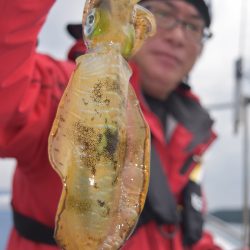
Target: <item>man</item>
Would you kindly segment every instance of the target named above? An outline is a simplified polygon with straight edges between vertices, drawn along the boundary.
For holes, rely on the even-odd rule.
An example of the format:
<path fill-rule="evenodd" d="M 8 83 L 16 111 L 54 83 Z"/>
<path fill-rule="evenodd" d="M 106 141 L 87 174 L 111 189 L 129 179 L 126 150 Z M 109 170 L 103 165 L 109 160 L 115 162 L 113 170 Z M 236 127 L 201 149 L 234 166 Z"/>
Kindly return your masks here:
<path fill-rule="evenodd" d="M 145 6 L 155 13 L 158 25 L 158 31 L 155 37 L 148 41 L 132 62 L 134 73 L 132 80 L 146 119 L 151 127 L 152 137 L 152 148 L 151 179 L 148 197 L 144 210 L 134 233 L 123 249 L 133 250 L 190 249 L 212 250 L 217 249 L 209 235 L 202 232 L 202 216 L 201 191 L 197 181 L 198 163 L 201 155 L 215 137 L 211 130 L 212 121 L 199 105 L 187 86 L 181 83 L 188 74 L 202 50 L 205 31 L 209 26 L 210 22 L 207 6 L 202 0 L 190 1 L 152 1 L 142 1 Z M 0 157 L 16 157 L 18 164 L 14 175 L 12 201 L 14 224 L 7 248 L 9 250 L 57 250 L 53 237 L 53 231 L 55 214 L 61 190 L 61 180 L 49 164 L 47 152 L 47 139 L 54 118 L 58 103 L 74 66 L 72 62 L 57 61 L 50 57 L 36 53 L 37 35 L 54 0 L 35 1 L 31 0 L 18 0 L 14 2 L 0 0 L 3 13 L 0 25 L 0 55 Z M 78 55 L 79 42 L 69 54 L 71 59 Z"/>
<path fill-rule="evenodd" d="M 203 231 L 204 204 L 200 182 L 200 162 L 201 156 L 216 136 L 211 130 L 212 122 L 207 113 L 200 105 L 197 99 L 192 93 L 189 86 L 185 82 L 191 70 L 202 51 L 206 39 L 211 36 L 209 29 L 211 21 L 208 4 L 201 0 L 174 1 L 158 0 L 142 0 L 141 4 L 155 14 L 158 29 L 156 35 L 148 40 L 133 59 L 138 71 L 138 81 L 133 81 L 140 84 L 134 84 L 144 115 L 151 129 L 152 139 L 151 162 L 151 176 L 147 200 L 136 230 L 134 234 L 128 242 L 124 249 L 155 249 L 159 250 L 168 249 L 180 250 L 185 249 L 219 249 L 213 242 L 211 236 Z"/>
<path fill-rule="evenodd" d="M 211 236 L 203 231 L 204 204 L 200 182 L 200 157 L 215 138 L 215 134 L 211 130 L 212 122 L 207 113 L 200 105 L 197 99 L 192 93 L 189 86 L 185 82 L 192 68 L 202 51 L 205 40 L 211 36 L 209 29 L 211 21 L 208 4 L 201 0 L 174 1 L 158 0 L 142 0 L 141 4 L 155 14 L 158 29 L 156 35 L 148 40 L 133 59 L 138 71 L 138 81 L 136 80 L 134 85 L 145 117 L 151 129 L 152 139 L 151 162 L 151 175 L 149 189 L 146 203 L 135 232 L 126 245 L 124 249 L 155 249 L 159 250 L 168 249 L 180 250 L 185 249 L 219 249 L 213 242 Z"/>

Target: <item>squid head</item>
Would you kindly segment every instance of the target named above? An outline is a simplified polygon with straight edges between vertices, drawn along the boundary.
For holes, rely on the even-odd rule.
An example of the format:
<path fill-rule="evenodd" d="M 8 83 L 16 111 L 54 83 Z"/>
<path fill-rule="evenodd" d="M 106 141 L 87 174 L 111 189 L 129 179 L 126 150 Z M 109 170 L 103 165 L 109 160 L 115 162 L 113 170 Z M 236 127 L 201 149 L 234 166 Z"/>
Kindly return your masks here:
<path fill-rule="evenodd" d="M 155 21 L 152 13 L 141 6 L 137 5 L 135 0 L 86 0 L 83 16 L 83 21 L 84 39 L 89 49 L 93 49 L 104 44 L 111 44 L 117 47 L 124 58 L 128 59 L 130 57 L 139 49 L 146 38 L 153 35 L 155 31 Z"/>

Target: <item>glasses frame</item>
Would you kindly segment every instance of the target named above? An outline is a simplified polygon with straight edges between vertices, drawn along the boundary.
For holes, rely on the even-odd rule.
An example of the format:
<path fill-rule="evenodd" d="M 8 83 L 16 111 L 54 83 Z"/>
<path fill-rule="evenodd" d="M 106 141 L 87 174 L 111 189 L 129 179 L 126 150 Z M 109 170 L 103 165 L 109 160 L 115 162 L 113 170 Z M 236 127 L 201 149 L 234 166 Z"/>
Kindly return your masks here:
<path fill-rule="evenodd" d="M 200 39 L 192 39 L 189 37 L 193 37 L 188 35 L 188 31 L 190 26 L 193 26 L 193 24 L 189 22 L 177 17 L 178 16 L 173 13 L 167 13 L 166 11 L 166 18 L 167 16 L 172 18 L 174 22 L 168 27 L 160 27 L 163 29 L 168 30 L 172 30 L 179 26 L 180 24 L 183 29 L 186 35 L 189 40 L 193 40 L 196 43 L 200 43 L 202 44 L 213 37 L 213 34 L 209 28 L 205 26 L 201 28 L 203 29 L 202 30 L 200 34 L 201 35 Z M 162 13 L 165 11 L 161 11 L 156 9 L 156 7 L 152 5 L 149 5 L 147 1 L 146 3 L 142 4 L 142 5 L 150 11 L 156 16 L 157 16 L 157 11 L 159 12 L 159 16 L 163 14 Z M 157 17 L 156 19 L 156 24 L 157 22 Z"/>

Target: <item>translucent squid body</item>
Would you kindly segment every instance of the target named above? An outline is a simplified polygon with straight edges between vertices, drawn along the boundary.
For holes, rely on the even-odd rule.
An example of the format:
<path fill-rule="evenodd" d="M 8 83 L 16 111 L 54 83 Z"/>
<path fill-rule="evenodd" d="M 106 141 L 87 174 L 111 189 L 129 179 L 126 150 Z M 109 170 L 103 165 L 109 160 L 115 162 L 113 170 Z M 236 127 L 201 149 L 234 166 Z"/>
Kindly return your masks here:
<path fill-rule="evenodd" d="M 135 0 L 86 0 L 83 16 L 84 39 L 88 47 L 88 53 L 78 58 L 76 68 L 65 91 L 58 108 L 57 114 L 49 138 L 49 157 L 52 165 L 63 180 L 63 189 L 57 212 L 56 221 L 55 237 L 58 244 L 63 250 L 79 250 L 120 249 L 133 230 L 144 205 L 149 179 L 150 134 L 149 129 L 143 117 L 136 97 L 129 83 L 131 71 L 126 59 L 136 52 L 147 37 L 152 35 L 155 29 L 154 19 L 151 13 L 138 5 Z"/>

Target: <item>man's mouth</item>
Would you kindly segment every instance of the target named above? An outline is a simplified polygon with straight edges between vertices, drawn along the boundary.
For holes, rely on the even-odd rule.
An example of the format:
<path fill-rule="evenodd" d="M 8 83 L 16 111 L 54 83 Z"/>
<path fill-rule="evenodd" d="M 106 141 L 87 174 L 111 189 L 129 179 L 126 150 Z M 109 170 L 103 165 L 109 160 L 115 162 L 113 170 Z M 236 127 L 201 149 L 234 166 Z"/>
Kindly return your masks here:
<path fill-rule="evenodd" d="M 170 53 L 163 52 L 159 51 L 154 51 L 154 55 L 156 56 L 159 61 L 166 64 L 167 67 L 167 65 L 171 66 L 175 66 L 175 67 L 180 65 L 181 64 L 181 60 L 176 56 Z"/>

